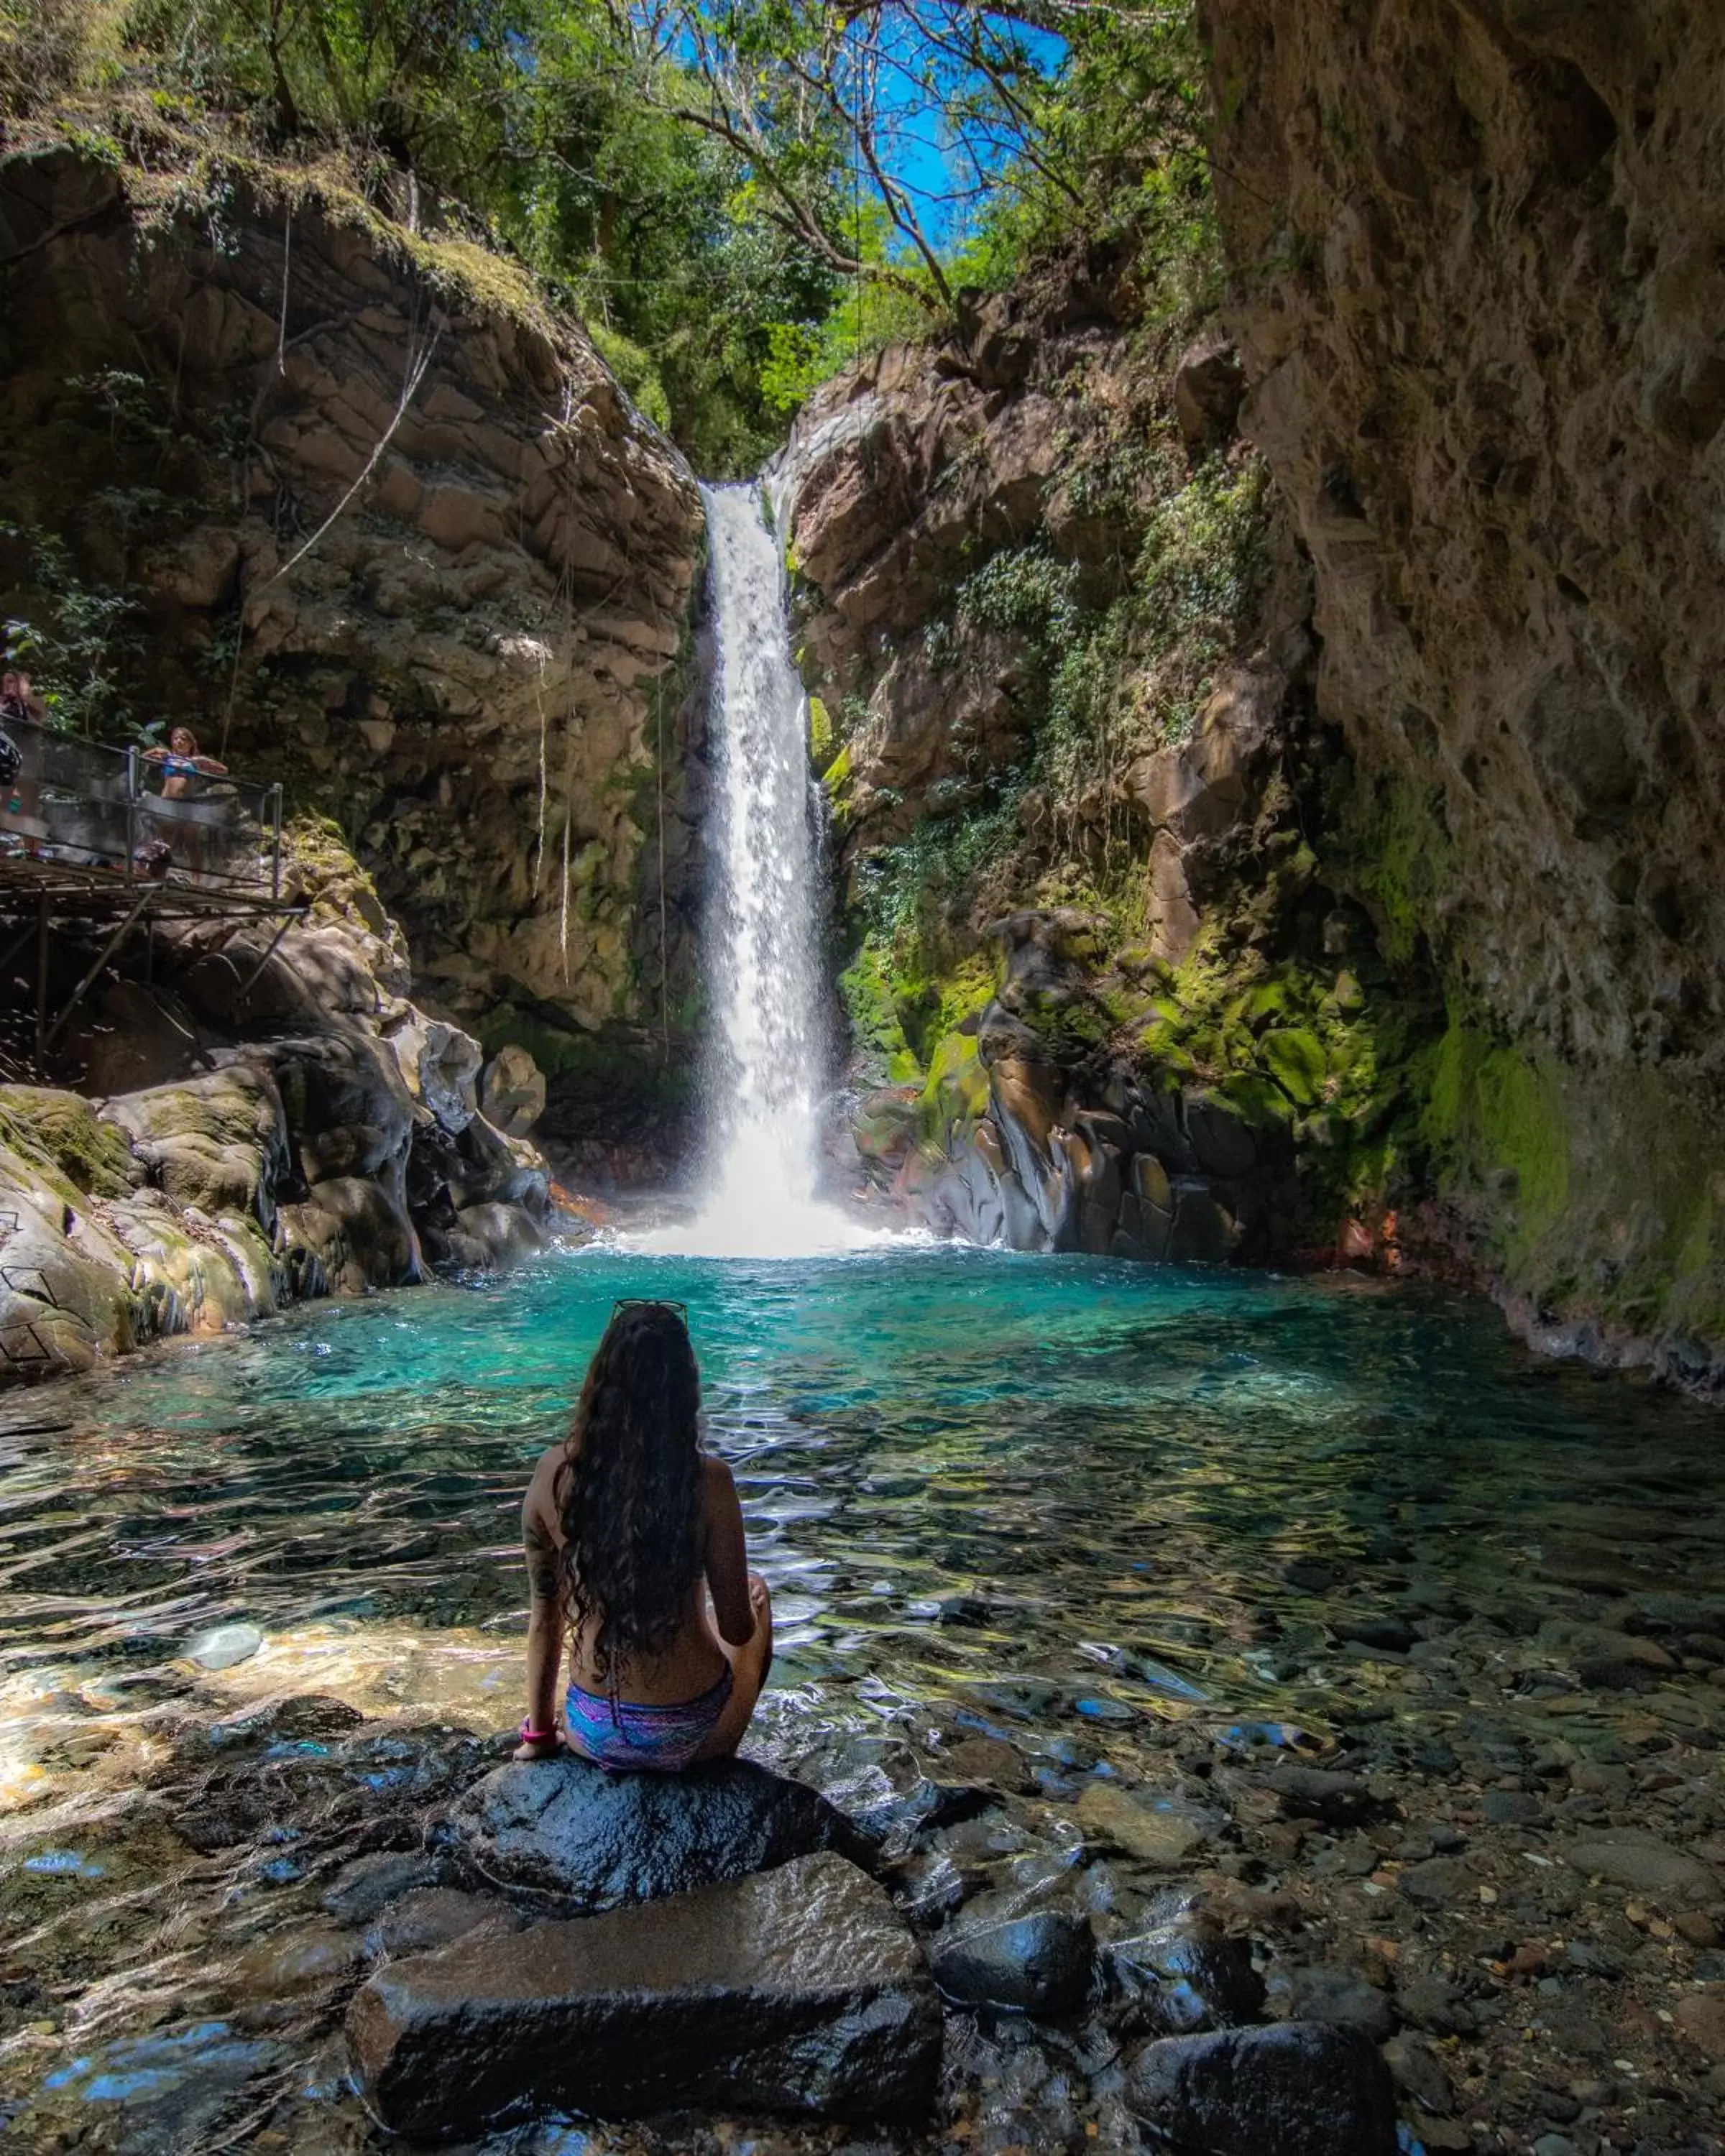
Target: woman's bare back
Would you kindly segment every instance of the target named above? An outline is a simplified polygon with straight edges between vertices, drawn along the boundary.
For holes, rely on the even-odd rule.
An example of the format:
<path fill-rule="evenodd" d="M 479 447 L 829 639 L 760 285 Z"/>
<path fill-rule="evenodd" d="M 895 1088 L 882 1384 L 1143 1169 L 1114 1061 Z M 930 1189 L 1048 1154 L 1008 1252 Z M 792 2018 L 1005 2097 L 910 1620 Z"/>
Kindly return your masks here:
<path fill-rule="evenodd" d="M 721 1680 L 730 1660 L 721 1641 L 741 1646 L 752 1637 L 757 1619 L 747 1569 L 741 1514 L 732 1473 L 724 1462 L 707 1456 L 702 1460 L 700 1564 L 689 1582 L 681 1623 L 672 1643 L 653 1658 L 630 1657 L 616 1673 L 618 1696 L 640 1704 L 667 1704 L 694 1699 Z M 560 1554 L 566 1540 L 557 1501 L 557 1478 L 568 1455 L 562 1445 L 547 1450 L 536 1465 L 523 1505 L 523 1533 L 535 1599 L 562 1602 Z M 609 1689 L 593 1658 L 595 1623 L 576 1635 L 571 1647 L 570 1676 L 586 1691 L 603 1692 Z"/>

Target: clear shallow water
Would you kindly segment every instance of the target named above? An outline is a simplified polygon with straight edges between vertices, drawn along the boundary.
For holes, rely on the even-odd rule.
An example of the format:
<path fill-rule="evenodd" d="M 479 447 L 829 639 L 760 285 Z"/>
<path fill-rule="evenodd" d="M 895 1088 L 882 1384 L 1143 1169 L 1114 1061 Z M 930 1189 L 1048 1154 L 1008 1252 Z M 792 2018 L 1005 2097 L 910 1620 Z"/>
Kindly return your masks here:
<path fill-rule="evenodd" d="M 1100 1645 L 1156 1655 L 1222 1712 L 1346 1707 L 1347 1678 L 1301 1666 L 1324 1644 L 1325 1599 L 1286 1579 L 1291 1560 L 1332 1560 L 1341 1595 L 1409 1566 L 1502 1590 L 1577 1550 L 1651 1569 L 1721 1563 L 1725 1525 L 1707 1504 L 1725 1482 L 1717 1416 L 1520 1353 L 1481 1303 L 1349 1283 L 930 1250 L 786 1264 L 643 1258 L 598 1250 L 555 1256 L 507 1281 L 318 1306 L 244 1338 L 184 1347 L 0 1410 L 0 1686 L 14 1746 L 29 1693 L 95 1680 L 105 1698 L 191 1681 L 181 1657 L 211 1627 L 244 1620 L 265 1634 L 265 1666 L 218 1673 L 228 1684 L 278 1683 L 291 1643 L 325 1635 L 408 1704 L 383 1640 L 409 1634 L 422 1660 L 451 1631 L 468 1657 L 488 1635 L 511 1685 L 523 1589 L 516 1507 L 531 1459 L 555 1440 L 616 1296 L 658 1293 L 685 1301 L 702 1364 L 710 1440 L 737 1468 L 755 1559 L 778 1596 L 781 1678 L 936 1693 L 972 1676 L 1034 1675 L 1115 1693 L 1151 1713 L 1200 1705 L 1180 1685 L 1133 1684 L 1095 1651 Z M 420 1702 L 443 1705 L 495 1676 L 463 1666 Z M 1268 1616 L 1281 1634 L 1272 1653 L 1255 1638 Z"/>
<path fill-rule="evenodd" d="M 1295 1724 L 1317 1738 L 1375 1700 L 1409 1724 L 1454 1722 L 1472 1686 L 1348 1645 L 1350 1617 L 1459 1608 L 1502 1626 L 1483 1712 L 1543 1712 L 1574 1686 L 1560 1650 L 1526 1647 L 1552 1614 L 1590 1614 L 1599 1593 L 1725 1594 L 1719 1416 L 1521 1353 L 1479 1302 L 1353 1283 L 915 1249 L 793 1264 L 682 1260 L 598 1250 L 556 1255 L 504 1282 L 312 1307 L 243 1338 L 179 1348 L 0 1409 L 0 1881 L 29 1887 L 33 1948 L 79 1975 L 0 2037 L 0 2091 L 54 2069 L 69 2041 L 131 2041 L 198 2005 L 223 1926 L 256 1928 L 270 1860 L 255 1847 L 198 1871 L 209 1929 L 191 1921 L 183 1851 L 132 1802 L 167 1755 L 163 1716 L 219 1721 L 264 1697 L 322 1692 L 376 1714 L 500 1731 L 520 1714 L 519 1496 L 533 1456 L 556 1439 L 614 1297 L 651 1293 L 685 1300 L 705 1373 L 710 1440 L 737 1468 L 754 1558 L 775 1589 L 780 1647 L 763 1736 L 788 1760 L 859 1732 L 1004 1730 L 1059 1780 L 1075 1732 L 1130 1777 L 1176 1725 Z M 1707 1715 L 1672 1681 L 1660 1697 L 1601 1696 L 1584 1704 L 1592 1728 L 1663 1708 L 1692 1727 Z M 124 1830 L 162 1853 L 104 1901 L 105 1838 Z M 226 1669 L 186 1659 L 213 1627 L 255 1626 L 262 1645 Z"/>

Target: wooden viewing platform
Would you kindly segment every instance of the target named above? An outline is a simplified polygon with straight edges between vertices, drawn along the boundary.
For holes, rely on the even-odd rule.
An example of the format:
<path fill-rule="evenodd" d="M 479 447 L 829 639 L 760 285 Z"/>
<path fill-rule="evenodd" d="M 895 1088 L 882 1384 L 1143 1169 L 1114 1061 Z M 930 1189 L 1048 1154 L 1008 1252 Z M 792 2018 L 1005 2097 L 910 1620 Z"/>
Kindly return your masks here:
<path fill-rule="evenodd" d="M 195 920 L 274 921 L 275 933 L 236 994 L 244 996 L 289 927 L 305 909 L 282 902 L 282 790 L 223 773 L 168 773 L 138 748 L 117 750 L 29 724 L 7 727 L 23 761 L 12 787 L 0 788 L 0 981 L 6 981 L 33 938 L 34 1046 L 39 1060 L 51 1053 L 69 1020 L 131 935 L 161 923 Z M 50 1007 L 51 962 L 55 935 L 74 928 L 109 931 L 95 960 L 58 1011 Z M 178 778 L 174 797 L 159 790 L 170 775 Z"/>

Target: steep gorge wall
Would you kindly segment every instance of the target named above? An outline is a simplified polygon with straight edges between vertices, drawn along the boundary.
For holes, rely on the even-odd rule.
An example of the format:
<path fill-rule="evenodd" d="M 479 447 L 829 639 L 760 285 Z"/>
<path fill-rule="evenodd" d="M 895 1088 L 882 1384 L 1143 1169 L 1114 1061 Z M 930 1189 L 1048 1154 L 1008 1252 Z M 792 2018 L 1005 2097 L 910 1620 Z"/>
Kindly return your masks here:
<path fill-rule="evenodd" d="M 691 611 L 703 540 L 699 496 L 678 453 L 634 411 L 575 325 L 552 316 L 520 272 L 457 234 L 396 224 L 330 179 L 157 146 L 43 141 L 0 164 L 0 244 L 8 298 L 0 326 L 0 501 L 20 536 L 0 543 L 7 611 L 55 629 L 81 598 L 127 601 L 102 660 L 138 718 L 187 719 L 239 768 L 286 782 L 290 800 L 336 819 L 405 931 L 422 996 L 494 1047 L 524 1040 L 553 1070 L 551 1129 L 605 1135 L 608 1098 L 628 1117 L 674 1069 L 699 998 L 692 937 L 699 875 L 701 699 L 692 693 Z M 65 547 L 59 572 L 44 569 L 42 532 Z M 294 559 L 358 481 L 357 490 L 311 550 Z"/>
<path fill-rule="evenodd" d="M 1206 9 L 1218 125 L 1216 182 L 1237 285 L 1229 318 L 1251 379 L 1245 427 L 1267 456 L 1316 568 L 1319 712 L 1342 729 L 1361 778 L 1352 838 L 1389 944 L 1430 947 L 1450 1004 L 1425 1122 L 1441 1188 L 1463 1235 L 1494 1261 L 1536 1335 L 1704 1380 L 1725 1348 L 1725 618 L 1718 604 L 1725 515 L 1725 17 L 1683 0 L 1554 8 L 1540 0 L 1411 0 L 1396 6 L 1236 0 Z"/>
<path fill-rule="evenodd" d="M 888 352 L 839 377 L 801 415 L 776 479 L 845 904 L 855 1111 L 834 1142 L 844 1178 L 970 1240 L 1137 1258 L 1255 1258 L 1378 1247 L 1409 1103 L 1407 1011 L 1364 915 L 1312 845 L 1336 758 L 1313 715 L 1308 573 L 1255 453 L 1233 431 L 1242 384 L 1225 344 L 1190 321 L 1147 325 L 1131 263 L 1101 248 L 1067 259 L 1025 290 L 974 302 L 945 341 Z"/>

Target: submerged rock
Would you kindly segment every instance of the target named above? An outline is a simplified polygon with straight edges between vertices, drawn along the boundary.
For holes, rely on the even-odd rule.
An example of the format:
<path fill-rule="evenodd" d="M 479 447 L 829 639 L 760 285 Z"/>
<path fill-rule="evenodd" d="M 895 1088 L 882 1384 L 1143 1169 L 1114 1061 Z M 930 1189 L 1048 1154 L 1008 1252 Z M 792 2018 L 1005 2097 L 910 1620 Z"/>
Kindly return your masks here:
<path fill-rule="evenodd" d="M 1129 2069 L 1129 2100 L 1134 2112 L 1176 2156 L 1394 2156 L 1397 2147 L 1395 2103 L 1390 2075 L 1375 2046 L 1359 2029 L 1325 2024 L 1287 2023 L 1278 2025 L 1161 2040 L 1140 2051 Z"/>
<path fill-rule="evenodd" d="M 1213 1924 L 1188 1917 L 1110 1944 L 1105 1959 L 1111 1989 L 1125 2004 L 1122 2020 L 1140 2031 L 1167 2035 L 1192 2035 L 1250 2024 L 1262 2014 L 1266 1990 L 1244 1941 L 1230 1938 Z"/>
<path fill-rule="evenodd" d="M 347 2027 L 360 2085 L 373 2112 L 390 2130 L 429 2141 L 457 2140 L 540 2110 L 572 2110 L 602 2118 L 633 2117 L 695 2106 L 886 2119 L 915 2119 L 934 2095 L 941 2051 L 940 2009 L 919 1948 L 880 1888 L 842 1858 L 822 1854 L 757 1876 L 592 1917 L 538 1925 L 515 1936 L 473 1933 L 438 1953 L 388 1965 L 359 1992 Z"/>
<path fill-rule="evenodd" d="M 444 1832 L 457 1843 L 460 1861 L 490 1883 L 539 1897 L 563 1913 L 586 1913 L 643 1902 L 776 1867 L 798 1858 L 830 1850 L 866 1863 L 874 1845 L 815 1790 L 747 1761 L 734 1761 L 677 1776 L 613 1774 L 579 1759 L 568 1758 L 501 1767 L 466 1792 L 450 1810 Z"/>
<path fill-rule="evenodd" d="M 188 1649 L 188 1659 L 203 1669 L 216 1672 L 238 1665 L 257 1655 L 264 1645 L 264 1635 L 257 1626 L 244 1623 L 237 1623 L 218 1627 L 199 1636 Z"/>
<path fill-rule="evenodd" d="M 1213 1836 L 1206 1821 L 1168 1806 L 1142 1803 L 1112 1783 L 1096 1782 L 1085 1787 L 1076 1809 L 1078 1824 L 1086 1835 L 1111 1843 L 1145 1864 L 1171 1866 L 1183 1863 Z"/>
<path fill-rule="evenodd" d="M 959 2005 L 999 2006 L 1040 2015 L 1059 2015 L 1081 2007 L 1089 1989 L 1094 1960 L 1093 1940 L 1087 1919 L 1074 1912 L 1050 1908 L 966 1924 L 954 1935 L 942 1934 L 931 1948 L 934 1978 L 942 1993 Z"/>
<path fill-rule="evenodd" d="M 1571 1844 L 1562 1851 L 1568 1862 L 1577 1870 L 1608 1881 L 1612 1885 L 1684 1903 L 1695 1903 L 1718 1897 L 1718 1877 L 1707 1866 L 1656 1835 L 1640 1830 L 1621 1829 L 1590 1835 Z"/>
<path fill-rule="evenodd" d="M 1280 1969 L 1271 1977 L 1266 1991 L 1276 2017 L 1286 2021 L 1321 2022 L 1362 2028 L 1376 2042 L 1391 2037 L 1397 2025 L 1394 2007 L 1384 1992 L 1348 1969 L 1335 1966 L 1319 1965 Z"/>

